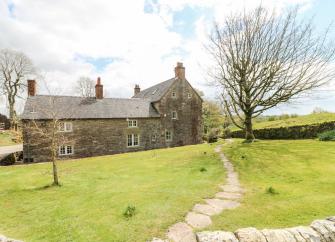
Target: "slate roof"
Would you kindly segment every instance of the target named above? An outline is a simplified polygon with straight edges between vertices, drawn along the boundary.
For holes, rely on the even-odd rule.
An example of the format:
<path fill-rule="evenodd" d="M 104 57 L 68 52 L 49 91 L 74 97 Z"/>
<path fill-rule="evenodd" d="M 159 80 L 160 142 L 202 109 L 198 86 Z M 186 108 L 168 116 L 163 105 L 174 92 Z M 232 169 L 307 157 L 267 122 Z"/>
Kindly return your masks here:
<path fill-rule="evenodd" d="M 174 82 L 176 79 L 177 78 L 172 78 L 168 80 L 160 83 L 144 90 L 133 96 L 133 98 L 144 98 L 148 99 L 152 102 L 154 102 L 159 101 L 168 90 Z"/>
<path fill-rule="evenodd" d="M 92 98 L 88 98 L 69 96 L 36 95 L 38 96 L 32 96 L 27 99 L 23 113 L 21 116 L 22 119 L 53 119 L 54 116 L 58 119 L 98 119 L 121 118 L 137 118 L 160 117 L 159 113 L 153 107 L 150 100 L 146 99 L 132 98 L 133 99 L 110 98 L 106 98 L 99 100 Z"/>

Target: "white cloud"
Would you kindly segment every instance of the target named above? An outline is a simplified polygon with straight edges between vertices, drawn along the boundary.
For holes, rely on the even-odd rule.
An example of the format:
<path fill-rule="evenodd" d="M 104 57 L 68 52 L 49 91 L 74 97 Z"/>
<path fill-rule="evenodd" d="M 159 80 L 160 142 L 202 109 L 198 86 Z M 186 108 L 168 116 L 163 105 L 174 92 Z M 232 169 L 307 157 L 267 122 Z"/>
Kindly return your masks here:
<path fill-rule="evenodd" d="M 213 97 L 216 92 L 206 86 L 203 64 L 208 61 L 208 57 L 202 48 L 212 24 L 212 20 L 218 20 L 231 11 L 258 6 L 261 0 L 162 0 L 155 4 L 152 2 L 153 13 L 147 13 L 143 10 L 146 4 L 151 2 L 147 0 L 125 0 L 121 1 L 107 0 L 86 1 L 64 0 L 0 0 L 0 48 L 11 48 L 20 50 L 30 56 L 53 88 L 60 87 L 65 93 L 70 94 L 73 83 L 79 76 L 87 75 L 93 78 L 101 77 L 109 96 L 118 97 L 128 97 L 132 95 L 134 83 L 138 83 L 143 88 L 172 77 L 176 61 L 183 61 L 186 67 L 188 80 L 197 87 L 205 90 L 208 95 Z M 176 12 L 183 10 L 185 6 L 206 9 L 206 14 L 199 14 L 195 24 L 195 38 L 186 38 L 182 34 L 173 31 L 173 17 Z M 282 9 L 292 4 L 300 4 L 306 7 L 311 4 L 313 0 L 263 0 L 262 3 L 265 7 Z M 103 58 L 113 58 L 113 62 L 109 64 L 102 70 L 96 69 L 94 65 L 88 62 L 85 57 L 96 59 Z M 8 5 L 14 6 L 13 11 L 9 10 Z M 209 12 L 213 13 L 212 17 L 205 16 Z"/>

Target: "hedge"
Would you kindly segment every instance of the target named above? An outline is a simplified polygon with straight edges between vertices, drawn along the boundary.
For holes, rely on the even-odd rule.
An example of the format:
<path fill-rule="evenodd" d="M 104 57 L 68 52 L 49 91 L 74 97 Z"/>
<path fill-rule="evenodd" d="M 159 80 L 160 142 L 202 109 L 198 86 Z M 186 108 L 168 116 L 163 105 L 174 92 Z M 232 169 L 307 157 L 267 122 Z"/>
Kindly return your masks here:
<path fill-rule="evenodd" d="M 254 130 L 255 138 L 260 139 L 308 139 L 317 138 L 318 134 L 326 131 L 335 130 L 335 121 L 331 122 L 327 122 L 316 124 L 296 126 L 285 127 L 275 128 L 267 128 Z M 231 138 L 245 138 L 245 132 L 241 130 L 231 132 Z"/>

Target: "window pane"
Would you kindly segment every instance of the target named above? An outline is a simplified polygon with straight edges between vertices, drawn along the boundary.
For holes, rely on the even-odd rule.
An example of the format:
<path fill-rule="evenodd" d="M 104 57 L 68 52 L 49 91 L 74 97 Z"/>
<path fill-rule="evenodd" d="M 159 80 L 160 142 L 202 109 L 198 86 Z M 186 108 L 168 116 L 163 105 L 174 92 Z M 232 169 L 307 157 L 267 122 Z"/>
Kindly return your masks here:
<path fill-rule="evenodd" d="M 136 127 L 137 127 L 137 121 L 135 120 L 133 120 L 133 126 Z"/>
<path fill-rule="evenodd" d="M 134 134 L 134 140 L 133 145 L 135 146 L 139 144 L 139 138 L 137 134 Z"/>
<path fill-rule="evenodd" d="M 67 122 L 66 124 L 65 122 L 65 131 L 72 131 L 72 123 Z"/>
<path fill-rule="evenodd" d="M 60 155 L 64 155 L 65 153 L 65 146 L 60 146 L 59 153 Z"/>
<path fill-rule="evenodd" d="M 59 131 L 64 131 L 65 127 L 65 126 L 64 122 L 60 122 L 59 125 Z"/>
<path fill-rule="evenodd" d="M 166 131 L 166 140 L 171 140 L 171 132 L 170 131 Z"/>
<path fill-rule="evenodd" d="M 132 135 L 128 135 L 127 138 L 128 136 L 127 140 L 127 144 L 128 146 L 132 146 Z"/>
<path fill-rule="evenodd" d="M 67 154 L 72 154 L 72 146 L 67 146 Z"/>

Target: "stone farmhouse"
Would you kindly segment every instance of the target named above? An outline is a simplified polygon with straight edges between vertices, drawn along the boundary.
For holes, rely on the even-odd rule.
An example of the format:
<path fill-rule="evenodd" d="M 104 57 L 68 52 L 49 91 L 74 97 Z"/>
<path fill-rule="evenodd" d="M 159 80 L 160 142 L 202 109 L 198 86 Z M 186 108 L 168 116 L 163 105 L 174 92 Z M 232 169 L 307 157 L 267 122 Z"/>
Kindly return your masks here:
<path fill-rule="evenodd" d="M 177 63 L 174 77 L 158 84 L 141 91 L 139 85 L 135 85 L 133 97 L 127 99 L 119 98 L 104 98 L 103 91 L 103 86 L 99 77 L 95 89 L 96 96 L 91 98 L 68 96 L 36 95 L 36 80 L 28 80 L 28 96 L 22 116 L 23 138 L 23 153 L 25 162 L 39 162 L 51 160 L 50 139 L 41 137 L 40 129 L 51 130 L 51 125 L 56 123 L 57 127 L 52 130 L 57 129 L 56 135 L 62 136 L 63 142 L 58 142 L 58 159 L 65 159 L 79 158 L 161 148 L 197 144 L 202 142 L 202 99 L 192 87 L 185 77 L 185 68 L 182 63 Z"/>

